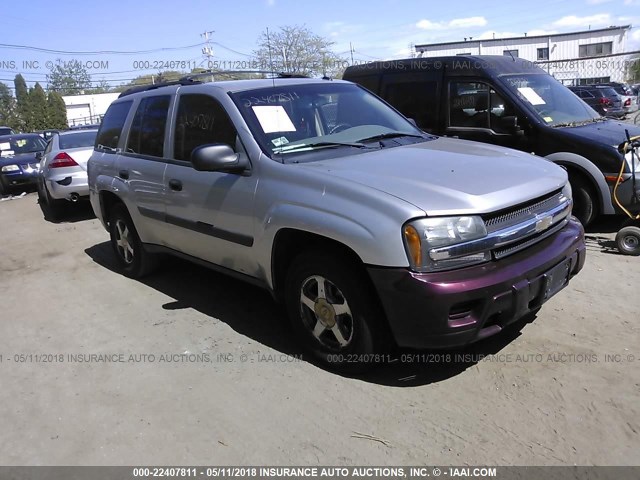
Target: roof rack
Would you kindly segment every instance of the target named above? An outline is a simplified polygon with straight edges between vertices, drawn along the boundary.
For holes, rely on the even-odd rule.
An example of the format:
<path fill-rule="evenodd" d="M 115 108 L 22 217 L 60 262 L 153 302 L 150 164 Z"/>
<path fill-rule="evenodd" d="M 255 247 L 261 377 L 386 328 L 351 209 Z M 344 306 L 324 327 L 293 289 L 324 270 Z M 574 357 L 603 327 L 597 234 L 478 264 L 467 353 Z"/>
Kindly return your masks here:
<path fill-rule="evenodd" d="M 120 98 L 132 94 L 140 92 L 147 91 L 160 88 L 167 86 L 178 85 L 190 85 L 202 83 L 202 82 L 184 77 L 178 80 L 174 81 L 160 82 L 155 84 L 151 84 L 136 86 L 130 88 L 124 91 L 120 94 L 118 98 Z"/>
<path fill-rule="evenodd" d="M 253 74 L 269 75 L 269 78 L 308 78 L 308 75 L 294 72 L 277 72 L 270 70 L 210 70 L 212 69 L 200 72 L 186 75 L 180 78 L 180 81 L 194 80 L 200 77 L 206 77 L 214 75 Z"/>
<path fill-rule="evenodd" d="M 277 72 L 266 70 L 206 70 L 206 71 L 190 74 L 184 76 L 175 81 L 160 82 L 160 83 L 136 86 L 130 88 L 122 92 L 119 96 L 119 98 L 136 93 L 147 91 L 173 85 L 192 85 L 206 83 L 198 78 L 202 77 L 209 77 L 213 75 L 249 74 L 255 74 L 270 75 L 270 78 L 309 78 L 308 75 L 292 72 Z"/>

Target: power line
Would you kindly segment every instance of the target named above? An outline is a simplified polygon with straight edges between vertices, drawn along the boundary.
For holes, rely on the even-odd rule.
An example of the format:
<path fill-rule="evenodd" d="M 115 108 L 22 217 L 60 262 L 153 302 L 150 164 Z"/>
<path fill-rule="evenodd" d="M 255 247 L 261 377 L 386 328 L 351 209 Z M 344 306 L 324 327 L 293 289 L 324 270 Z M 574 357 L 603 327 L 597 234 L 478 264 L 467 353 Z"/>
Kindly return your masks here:
<path fill-rule="evenodd" d="M 65 55 L 128 55 L 152 53 L 169 51 L 184 50 L 201 46 L 205 43 L 200 43 L 179 47 L 167 47 L 149 50 L 127 51 L 74 51 L 56 50 L 44 48 L 25 45 L 9 44 L 0 43 L 0 48 L 37 51 L 47 53 L 51 53 Z"/>

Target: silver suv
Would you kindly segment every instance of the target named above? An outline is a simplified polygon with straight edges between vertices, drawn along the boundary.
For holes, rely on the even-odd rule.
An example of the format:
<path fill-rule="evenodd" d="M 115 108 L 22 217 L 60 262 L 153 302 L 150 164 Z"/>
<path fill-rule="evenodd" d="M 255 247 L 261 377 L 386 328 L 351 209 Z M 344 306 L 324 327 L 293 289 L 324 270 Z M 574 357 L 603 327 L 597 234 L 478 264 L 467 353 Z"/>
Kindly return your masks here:
<path fill-rule="evenodd" d="M 137 278 L 151 271 L 159 253 L 172 253 L 265 287 L 286 306 L 293 328 L 308 351 L 324 363 L 350 371 L 389 358 L 384 354 L 393 346 L 424 348 L 464 345 L 496 333 L 539 307 L 581 270 L 585 258 L 584 231 L 571 214 L 572 201 L 566 171 L 550 162 L 515 150 L 426 134 L 378 97 L 350 82 L 315 79 L 276 79 L 199 83 L 188 80 L 125 93 L 110 106 L 102 123 L 88 169 L 91 203 L 96 214 L 110 233 L 112 245 L 123 274 Z"/>

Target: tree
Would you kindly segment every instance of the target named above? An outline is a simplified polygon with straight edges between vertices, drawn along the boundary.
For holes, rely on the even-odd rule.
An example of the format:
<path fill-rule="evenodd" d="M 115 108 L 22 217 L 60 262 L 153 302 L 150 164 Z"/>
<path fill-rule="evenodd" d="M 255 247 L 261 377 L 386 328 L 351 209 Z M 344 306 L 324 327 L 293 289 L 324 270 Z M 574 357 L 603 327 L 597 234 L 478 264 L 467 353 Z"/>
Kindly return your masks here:
<path fill-rule="evenodd" d="M 57 59 L 54 64 L 50 69 L 50 73 L 46 76 L 50 91 L 55 91 L 62 95 L 75 95 L 82 94 L 83 90 L 91 88 L 91 79 L 85 67 L 78 60 L 64 61 Z"/>
<path fill-rule="evenodd" d="M 18 104 L 26 101 L 28 94 L 28 89 L 25 81 L 21 74 L 17 74 L 14 79 L 15 96 Z"/>
<path fill-rule="evenodd" d="M 0 83 L 0 125 L 4 126 L 8 126 L 16 130 L 20 130 L 21 125 L 20 124 L 18 115 L 16 102 L 8 86 L 4 83 Z"/>
<path fill-rule="evenodd" d="M 47 128 L 58 129 L 67 129 L 68 127 L 66 107 L 65 103 L 61 95 L 54 91 L 48 93 L 47 103 L 48 119 Z"/>
<path fill-rule="evenodd" d="M 259 48 L 253 52 L 254 59 L 261 69 L 279 72 L 296 73 L 311 76 L 332 76 L 345 68 L 347 61 L 330 50 L 334 43 L 314 33 L 305 26 L 282 26 L 278 32 L 263 32 L 258 39 Z"/>
<path fill-rule="evenodd" d="M 46 95 L 39 83 L 36 83 L 33 89 L 29 90 L 26 112 L 25 110 L 26 115 L 23 119 L 25 123 L 25 127 L 26 131 L 42 130 L 48 127 L 48 108 Z"/>

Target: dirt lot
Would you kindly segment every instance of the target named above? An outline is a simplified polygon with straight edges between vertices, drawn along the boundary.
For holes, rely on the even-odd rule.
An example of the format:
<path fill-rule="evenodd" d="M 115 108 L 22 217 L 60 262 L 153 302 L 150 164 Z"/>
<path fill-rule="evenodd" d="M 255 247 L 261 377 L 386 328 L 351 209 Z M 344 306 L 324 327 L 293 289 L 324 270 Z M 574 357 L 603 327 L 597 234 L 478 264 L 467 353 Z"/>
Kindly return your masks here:
<path fill-rule="evenodd" d="M 182 261 L 171 261 L 161 272 L 140 283 L 115 273 L 107 234 L 85 205 L 61 224 L 45 221 L 32 193 L 18 200 L 0 202 L 0 289 L 3 309 L 0 319 L 0 465 L 249 464 L 336 464 L 615 465 L 638 464 L 640 447 L 640 258 L 624 257 L 608 249 L 617 221 L 604 222 L 588 235 L 588 259 L 584 270 L 567 288 L 545 305 L 532 323 L 461 352 L 441 352 L 452 357 L 466 352 L 468 362 L 439 361 L 435 354 L 422 364 L 394 363 L 362 378 L 346 378 L 297 359 L 299 352 L 268 293 Z M 123 362 L 106 362 L 98 356 L 107 354 Z"/>

